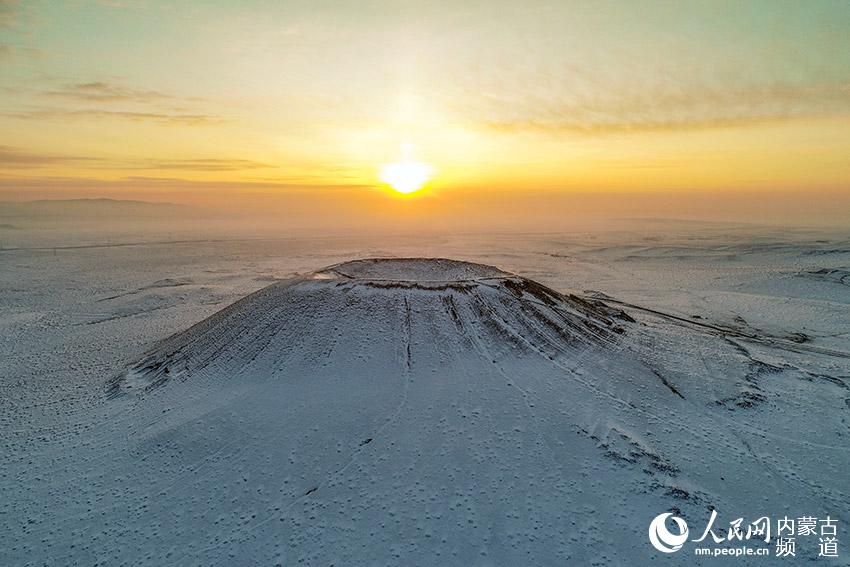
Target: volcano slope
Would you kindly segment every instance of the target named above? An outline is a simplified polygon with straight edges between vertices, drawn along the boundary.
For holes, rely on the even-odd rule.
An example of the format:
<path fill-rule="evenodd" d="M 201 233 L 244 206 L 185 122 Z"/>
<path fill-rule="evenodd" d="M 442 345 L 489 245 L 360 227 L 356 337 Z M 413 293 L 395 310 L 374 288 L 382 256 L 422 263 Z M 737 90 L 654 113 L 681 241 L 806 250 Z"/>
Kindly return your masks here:
<path fill-rule="evenodd" d="M 0 522 L 4 563 L 110 564 L 539 565 L 645 563 L 661 555 L 647 543 L 647 527 L 654 516 L 671 509 L 688 522 L 696 539 L 715 508 L 719 515 L 713 531 L 721 535 L 737 517 L 827 515 L 848 526 L 848 360 L 839 353 L 813 353 L 790 341 L 683 321 L 636 309 L 624 312 L 613 300 L 563 294 L 493 267 L 448 260 L 397 259 L 352 261 L 266 287 L 155 346 L 136 363 L 110 380 L 105 394 L 63 435 L 25 451 L 13 446 L 3 481 L 5 501 Z M 664 558 L 675 564 L 694 564 L 692 549 Z M 817 553 L 816 538 L 808 548 L 798 545 L 798 557 Z"/>

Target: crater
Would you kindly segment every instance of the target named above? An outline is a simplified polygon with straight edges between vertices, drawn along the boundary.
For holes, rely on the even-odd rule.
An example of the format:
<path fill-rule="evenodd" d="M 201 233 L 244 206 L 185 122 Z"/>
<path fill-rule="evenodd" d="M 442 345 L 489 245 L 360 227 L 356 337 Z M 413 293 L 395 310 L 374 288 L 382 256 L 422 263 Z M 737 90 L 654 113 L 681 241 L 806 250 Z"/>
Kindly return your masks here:
<path fill-rule="evenodd" d="M 331 266 L 316 273 L 319 277 L 338 276 L 353 279 L 376 281 L 434 283 L 468 282 L 482 279 L 511 277 L 513 275 L 495 267 L 477 263 L 441 258 L 373 258 L 349 261 Z"/>

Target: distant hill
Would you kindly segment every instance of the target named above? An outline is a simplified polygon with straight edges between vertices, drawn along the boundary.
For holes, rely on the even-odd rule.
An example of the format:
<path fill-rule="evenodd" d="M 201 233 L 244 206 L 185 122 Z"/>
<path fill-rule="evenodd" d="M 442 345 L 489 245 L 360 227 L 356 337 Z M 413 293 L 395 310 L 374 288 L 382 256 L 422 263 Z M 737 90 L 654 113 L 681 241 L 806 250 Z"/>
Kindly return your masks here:
<path fill-rule="evenodd" d="M 100 219 L 121 218 L 155 218 L 176 216 L 187 212 L 189 206 L 172 203 L 161 203 L 133 200 L 124 200 L 104 198 L 95 199 L 37 200 L 20 202 L 6 201 L 0 201 L 0 218 L 39 219 L 53 218 L 60 219 L 75 219 L 96 218 Z"/>

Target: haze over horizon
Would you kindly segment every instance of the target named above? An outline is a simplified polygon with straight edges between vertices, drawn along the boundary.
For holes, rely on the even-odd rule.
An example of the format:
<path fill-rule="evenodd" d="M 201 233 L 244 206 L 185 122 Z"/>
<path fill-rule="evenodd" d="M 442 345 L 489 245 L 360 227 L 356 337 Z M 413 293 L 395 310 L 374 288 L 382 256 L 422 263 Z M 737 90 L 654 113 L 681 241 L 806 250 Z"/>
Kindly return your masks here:
<path fill-rule="evenodd" d="M 205 2 L 203 6 L 160 2 L 71 1 L 60 2 L 0 0 L 0 200 L 61 199 L 103 197 L 184 203 L 244 215 L 273 216 L 324 226 L 351 221 L 388 226 L 441 224 L 559 226 L 559 219 L 632 215 L 781 223 L 847 225 L 850 220 L 850 53 L 846 48 L 850 4 L 842 2 L 656 3 L 640 6 L 625 2 L 573 3 L 321 2 Z M 381 183 L 381 167 L 400 159 L 405 143 L 434 173 L 415 198 L 400 198 Z"/>

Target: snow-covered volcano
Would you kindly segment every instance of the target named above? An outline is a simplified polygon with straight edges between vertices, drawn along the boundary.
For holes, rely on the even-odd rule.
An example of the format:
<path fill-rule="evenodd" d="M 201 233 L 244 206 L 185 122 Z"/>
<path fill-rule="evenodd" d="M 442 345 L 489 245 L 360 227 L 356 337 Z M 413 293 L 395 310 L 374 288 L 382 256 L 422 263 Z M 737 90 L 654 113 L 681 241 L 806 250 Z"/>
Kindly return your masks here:
<path fill-rule="evenodd" d="M 59 563 L 297 565 L 497 565 L 644 564 L 661 555 L 647 541 L 647 527 L 655 516 L 670 509 L 685 519 L 698 538 L 713 508 L 719 511 L 718 535 L 737 517 L 828 514 L 846 526 L 850 509 L 847 448 L 822 442 L 847 436 L 847 383 L 835 375 L 844 359 L 827 358 L 819 370 L 809 362 L 818 358 L 798 344 L 628 308 L 603 295 L 563 294 L 528 279 L 487 266 L 448 260 L 357 260 L 268 286 L 159 344 L 109 383 L 108 396 L 92 409 L 80 431 L 43 452 L 54 466 L 47 484 L 10 502 L 13 514 L 37 519 L 14 543 L 11 556 L 23 558 L 48 541 Z M 39 523 L 37 518 L 62 513 L 66 534 Z M 664 559 L 675 564 L 694 564 L 692 549 Z M 25 477 L 28 465 L 23 460 L 10 468 L 10 478 Z M 817 426 L 800 429 L 804 414 L 813 416 Z"/>
<path fill-rule="evenodd" d="M 253 294 L 159 345 L 128 373 L 118 377 L 112 384 L 112 395 L 140 388 L 149 390 L 173 379 L 210 382 L 267 379 L 294 379 L 294 364 L 299 364 L 297 374 L 305 377 L 320 367 L 338 364 L 350 366 L 346 375 L 376 362 L 382 365 L 372 386 L 384 387 L 405 379 L 412 372 L 441 363 L 441 358 L 460 346 L 485 359 L 533 353 L 551 359 L 568 354 L 573 358 L 588 347 L 613 340 L 611 335 L 625 332 L 621 323 L 633 320 L 621 310 L 571 296 L 565 296 L 535 282 L 489 266 L 444 259 L 370 259 L 342 263 L 302 278 L 280 282 Z"/>

